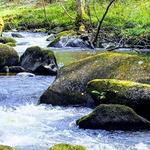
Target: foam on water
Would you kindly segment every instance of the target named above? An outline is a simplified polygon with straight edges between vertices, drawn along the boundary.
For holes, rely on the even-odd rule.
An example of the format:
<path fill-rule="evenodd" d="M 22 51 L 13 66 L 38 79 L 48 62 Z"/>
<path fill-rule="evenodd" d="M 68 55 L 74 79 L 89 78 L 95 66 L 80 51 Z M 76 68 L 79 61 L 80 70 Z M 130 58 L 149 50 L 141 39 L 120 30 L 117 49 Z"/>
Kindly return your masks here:
<path fill-rule="evenodd" d="M 67 108 L 47 106 L 36 106 L 31 104 L 29 105 L 21 106 L 14 109 L 4 109 L 0 107 L 1 118 L 0 119 L 0 143 L 3 144 L 13 146 L 19 148 L 23 150 L 39 150 L 41 149 L 45 150 L 54 144 L 59 143 L 66 143 L 79 144 L 87 146 L 91 150 L 127 150 L 125 149 L 132 150 L 146 150 L 150 149 L 148 133 L 141 132 L 136 132 L 134 133 L 130 132 L 126 133 L 122 132 L 110 132 L 98 130 L 93 131 L 91 130 L 83 130 L 79 129 L 75 124 L 75 120 L 85 114 L 89 113 L 92 110 L 85 108 L 71 108 L 73 107 Z"/>
<path fill-rule="evenodd" d="M 54 144 L 59 143 L 66 143 L 79 144 L 87 146 L 91 150 L 145 150 L 150 149 L 150 132 L 111 132 L 100 130 L 84 130 L 80 129 L 76 126 L 75 121 L 82 116 L 92 111 L 92 110 L 88 108 L 76 107 L 53 107 L 49 105 L 37 105 L 38 100 L 40 96 L 49 85 L 53 82 L 54 78 L 50 77 L 34 76 L 36 77 L 28 77 L 0 76 L 0 115 L 1 113 L 0 122 L 0 144 L 9 145 L 18 148 L 22 150 L 46 150 Z"/>
<path fill-rule="evenodd" d="M 40 33 L 24 32 L 15 32 L 20 34 L 23 35 L 23 38 L 15 38 L 16 42 L 17 40 L 17 45 L 18 46 L 14 47 L 19 54 L 20 56 L 28 47 L 33 46 L 37 46 L 37 45 L 41 47 L 45 47 L 43 48 L 47 47 L 47 46 L 49 42 L 45 40 L 48 38 L 48 35 L 44 33 Z M 4 32 L 3 35 L 6 36 L 11 36 L 11 33 L 13 32 Z"/>

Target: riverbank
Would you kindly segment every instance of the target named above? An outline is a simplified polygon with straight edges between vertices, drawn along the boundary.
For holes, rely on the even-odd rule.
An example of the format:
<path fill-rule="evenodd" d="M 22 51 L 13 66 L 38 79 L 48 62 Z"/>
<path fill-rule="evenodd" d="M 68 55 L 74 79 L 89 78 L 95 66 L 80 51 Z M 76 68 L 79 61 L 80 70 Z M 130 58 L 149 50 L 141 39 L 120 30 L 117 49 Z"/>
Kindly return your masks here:
<path fill-rule="evenodd" d="M 120 45 L 114 45 L 116 46 L 128 47 L 128 45 L 131 47 L 145 48 L 149 48 L 150 30 L 150 22 L 149 20 L 150 12 L 149 10 L 150 4 L 148 0 L 135 1 L 131 1 L 127 0 L 126 2 L 121 2 L 117 1 L 111 8 L 105 19 L 101 32 L 100 37 L 100 43 L 102 41 L 112 43 L 121 43 Z M 42 31 L 47 32 L 54 29 L 56 26 L 58 32 L 62 30 L 76 29 L 75 23 L 76 13 L 75 1 L 69 0 L 71 1 L 65 2 L 64 6 L 67 11 L 66 13 L 60 4 L 61 3 L 47 4 L 46 6 L 47 18 L 45 18 L 44 11 L 41 2 L 35 3 L 37 2 L 28 3 L 17 5 L 13 3 L 8 4 L 4 3 L 0 6 L 0 15 L 4 18 L 6 25 L 4 30 L 11 29 L 23 30 Z M 96 27 L 98 22 L 97 17 L 101 18 L 108 4 L 108 3 L 104 2 L 101 4 L 90 4 L 92 24 L 94 31 Z M 87 27 L 89 24 L 89 18 L 87 18 Z M 67 12 L 71 17 L 71 19 L 67 14 Z M 113 48 L 114 44 L 110 44 Z"/>

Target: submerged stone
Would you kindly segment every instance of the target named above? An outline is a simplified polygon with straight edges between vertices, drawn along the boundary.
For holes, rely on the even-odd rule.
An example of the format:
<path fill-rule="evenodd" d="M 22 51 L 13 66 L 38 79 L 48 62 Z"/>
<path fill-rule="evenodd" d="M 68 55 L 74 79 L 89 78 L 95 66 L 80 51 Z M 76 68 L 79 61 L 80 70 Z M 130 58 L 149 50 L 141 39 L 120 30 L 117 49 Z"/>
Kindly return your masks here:
<path fill-rule="evenodd" d="M 35 75 L 31 73 L 27 72 L 23 72 L 19 73 L 15 76 L 26 77 L 34 77 Z"/>
<path fill-rule="evenodd" d="M 24 36 L 18 33 L 12 33 L 12 35 L 11 33 L 12 37 L 21 38 L 25 37 Z"/>
<path fill-rule="evenodd" d="M 143 118 L 134 112 L 133 109 L 123 105 L 110 104 L 108 105 L 102 104 L 94 109 L 94 111 L 88 115 L 85 116 L 78 120 L 77 121 L 77 126 L 78 124 L 80 128 L 89 129 L 97 129 L 114 130 L 141 130 L 150 129 L 150 122 L 147 120 Z"/>

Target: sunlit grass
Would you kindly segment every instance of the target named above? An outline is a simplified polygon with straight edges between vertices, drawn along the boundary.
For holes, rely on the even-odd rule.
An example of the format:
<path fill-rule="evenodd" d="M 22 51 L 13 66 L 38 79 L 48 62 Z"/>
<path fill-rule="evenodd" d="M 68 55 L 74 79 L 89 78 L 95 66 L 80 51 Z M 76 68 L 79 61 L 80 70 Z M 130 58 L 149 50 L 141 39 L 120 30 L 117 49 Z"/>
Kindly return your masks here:
<path fill-rule="evenodd" d="M 69 1 L 65 2 L 65 7 L 68 12 L 73 19 L 70 18 L 66 13 L 59 3 L 55 3 L 53 4 L 47 5 L 46 10 L 48 19 L 45 18 L 43 8 L 40 6 L 21 6 L 21 4 L 18 8 L 16 5 L 11 5 L 7 7 L 1 6 L 0 7 L 0 16 L 4 16 L 5 20 L 6 20 L 12 23 L 14 27 L 17 27 L 24 23 L 28 25 L 34 25 L 38 27 L 44 27 L 45 24 L 49 23 L 51 27 L 56 26 L 62 26 L 66 27 L 70 25 L 74 26 L 75 22 L 76 14 L 76 8 L 75 1 L 71 0 L 67 0 Z M 119 29 L 121 37 L 122 36 L 142 36 L 149 35 L 150 33 L 150 1 L 148 0 L 127 0 L 125 1 L 117 0 L 115 4 L 113 4 L 107 16 L 104 21 L 103 27 L 113 27 L 117 29 Z M 93 4 L 95 3 L 91 2 L 90 5 L 92 20 L 93 24 L 96 26 L 98 22 L 97 17 L 101 18 L 108 4 L 108 0 L 103 1 L 103 3 L 99 3 Z M 95 6 L 96 12 L 95 12 L 93 8 L 94 8 Z"/>

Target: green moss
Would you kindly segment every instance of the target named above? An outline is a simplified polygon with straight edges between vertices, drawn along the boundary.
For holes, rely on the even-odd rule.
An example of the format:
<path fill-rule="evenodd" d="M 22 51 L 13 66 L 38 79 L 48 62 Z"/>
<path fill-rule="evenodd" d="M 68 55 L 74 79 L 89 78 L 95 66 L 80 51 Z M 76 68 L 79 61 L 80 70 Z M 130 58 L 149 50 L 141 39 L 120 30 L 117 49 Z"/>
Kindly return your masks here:
<path fill-rule="evenodd" d="M 135 111 L 146 118 L 150 119 L 149 118 L 149 114 L 150 98 L 150 85 L 148 84 L 143 84 L 130 81 L 119 80 L 113 79 L 97 79 L 90 81 L 87 86 L 87 90 L 92 96 L 94 100 L 96 105 L 103 104 L 121 104 L 126 105 L 130 107 L 135 109 Z M 104 93 L 103 98 L 102 97 L 102 93 Z M 97 93 L 95 92 L 92 91 L 97 91 Z"/>
<path fill-rule="evenodd" d="M 5 44 L 0 44 L 0 67 L 16 65 L 18 65 L 19 59 L 19 57 L 16 51 L 11 47 Z"/>
<path fill-rule="evenodd" d="M 100 74 L 101 78 L 111 78 L 122 79 L 141 82 L 146 83 L 148 83 L 147 82 L 149 78 L 150 61 L 150 57 L 136 54 L 121 53 L 115 52 L 104 52 L 93 56 L 87 57 L 78 61 L 72 63 L 63 67 L 62 70 L 63 70 L 63 74 L 66 74 L 74 70 L 77 70 L 77 73 L 81 73 L 78 70 L 82 69 L 83 65 L 84 67 L 84 71 L 86 72 L 82 72 L 82 75 L 86 75 L 89 72 L 95 71 L 93 72 L 94 74 L 92 75 L 98 76 L 98 72 Z M 76 75 L 77 74 L 72 74 L 72 75 Z M 101 72 L 98 71 L 101 70 Z M 139 74 L 140 72 L 140 76 Z"/>
<path fill-rule="evenodd" d="M 70 52 L 60 51 L 56 51 L 55 54 L 56 58 L 58 63 L 64 63 L 62 64 L 67 65 L 74 62 L 87 57 L 93 55 L 92 53 L 88 52 L 87 53 L 83 52 L 75 51 L 77 52 L 73 51 L 73 52 L 68 51 Z"/>
<path fill-rule="evenodd" d="M 53 59 L 54 55 L 54 52 L 46 48 L 42 48 L 38 46 L 33 46 L 28 48 L 27 48 L 26 52 L 28 53 L 35 54 L 35 52 L 37 57 L 37 55 L 40 56 L 45 55 L 46 53 L 47 57 L 52 57 Z"/>
<path fill-rule="evenodd" d="M 146 84 L 137 83 L 137 82 L 128 81 L 112 79 L 96 79 L 89 82 L 88 81 L 87 87 L 87 91 L 92 95 L 95 100 L 96 104 L 112 102 L 118 103 L 122 103 L 122 99 L 124 99 L 123 103 L 129 105 L 130 102 L 130 105 L 136 101 L 135 103 L 138 103 L 138 101 L 142 101 L 142 100 L 150 98 L 150 85 Z M 130 101 L 133 100 L 133 102 Z M 141 91 L 146 91 L 144 92 Z M 142 92 L 142 96 L 141 94 Z M 112 98 L 113 96 L 113 100 Z"/>
<path fill-rule="evenodd" d="M 0 145 L 0 150 L 16 150 L 13 148 L 8 146 Z"/>
<path fill-rule="evenodd" d="M 149 129 L 150 127 L 150 122 L 147 120 L 138 115 L 134 110 L 127 106 L 115 104 L 111 104 L 107 105 L 106 104 L 102 104 L 95 108 L 93 112 L 83 117 L 76 121 L 76 124 L 80 126 L 79 127 L 86 129 L 97 129 L 116 130 L 132 130 Z"/>
<path fill-rule="evenodd" d="M 11 43 L 16 44 L 16 40 L 14 38 L 10 37 L 0 37 L 0 43 L 6 44 Z"/>
<path fill-rule="evenodd" d="M 137 82 L 150 84 L 150 57 L 146 57 L 141 55 L 135 54 L 130 54 L 114 52 L 104 52 L 99 54 L 84 58 L 84 59 L 74 62 L 65 66 L 61 68 L 57 77 L 58 78 L 41 97 L 41 102 L 44 102 L 49 103 L 55 105 L 59 105 L 80 104 L 85 104 L 90 99 L 89 96 L 86 91 L 86 86 L 88 82 L 94 79 L 109 79 L 128 80 Z M 105 96 L 105 93 L 100 96 Z"/>
<path fill-rule="evenodd" d="M 150 90 L 150 85 L 146 84 L 137 83 L 137 82 L 128 81 L 112 79 L 97 79 L 93 80 L 88 83 L 89 89 L 89 91 L 91 91 L 90 88 L 90 86 L 94 87 L 94 89 L 98 89 L 98 91 L 101 91 L 101 89 L 105 88 L 116 91 L 116 92 L 127 90 L 131 88 L 135 88 L 139 89 L 137 88 L 148 90 Z"/>
<path fill-rule="evenodd" d="M 16 43 L 9 42 L 7 43 L 6 44 L 12 47 L 15 47 L 16 45 Z"/>
<path fill-rule="evenodd" d="M 103 115 L 106 111 L 107 109 L 107 114 L 111 116 L 112 115 L 117 116 L 119 113 L 119 115 L 123 112 L 128 112 L 126 111 L 130 112 L 129 111 L 134 115 L 136 116 L 137 115 L 134 110 L 129 107 L 128 107 L 124 105 L 114 104 L 116 105 L 112 104 L 106 105 L 107 104 L 102 104 L 98 106 L 92 111 L 92 112 L 87 115 L 83 117 L 82 117 L 75 122 L 77 123 L 75 124 L 80 125 L 80 123 L 84 122 L 83 121 L 95 119 L 95 117 L 99 115 L 101 113 L 103 113 Z M 111 114 L 115 112 L 117 114 Z"/>
<path fill-rule="evenodd" d="M 88 150 L 84 147 L 79 145 L 73 146 L 75 145 L 65 144 L 59 144 L 55 145 L 51 148 L 48 150 Z"/>

